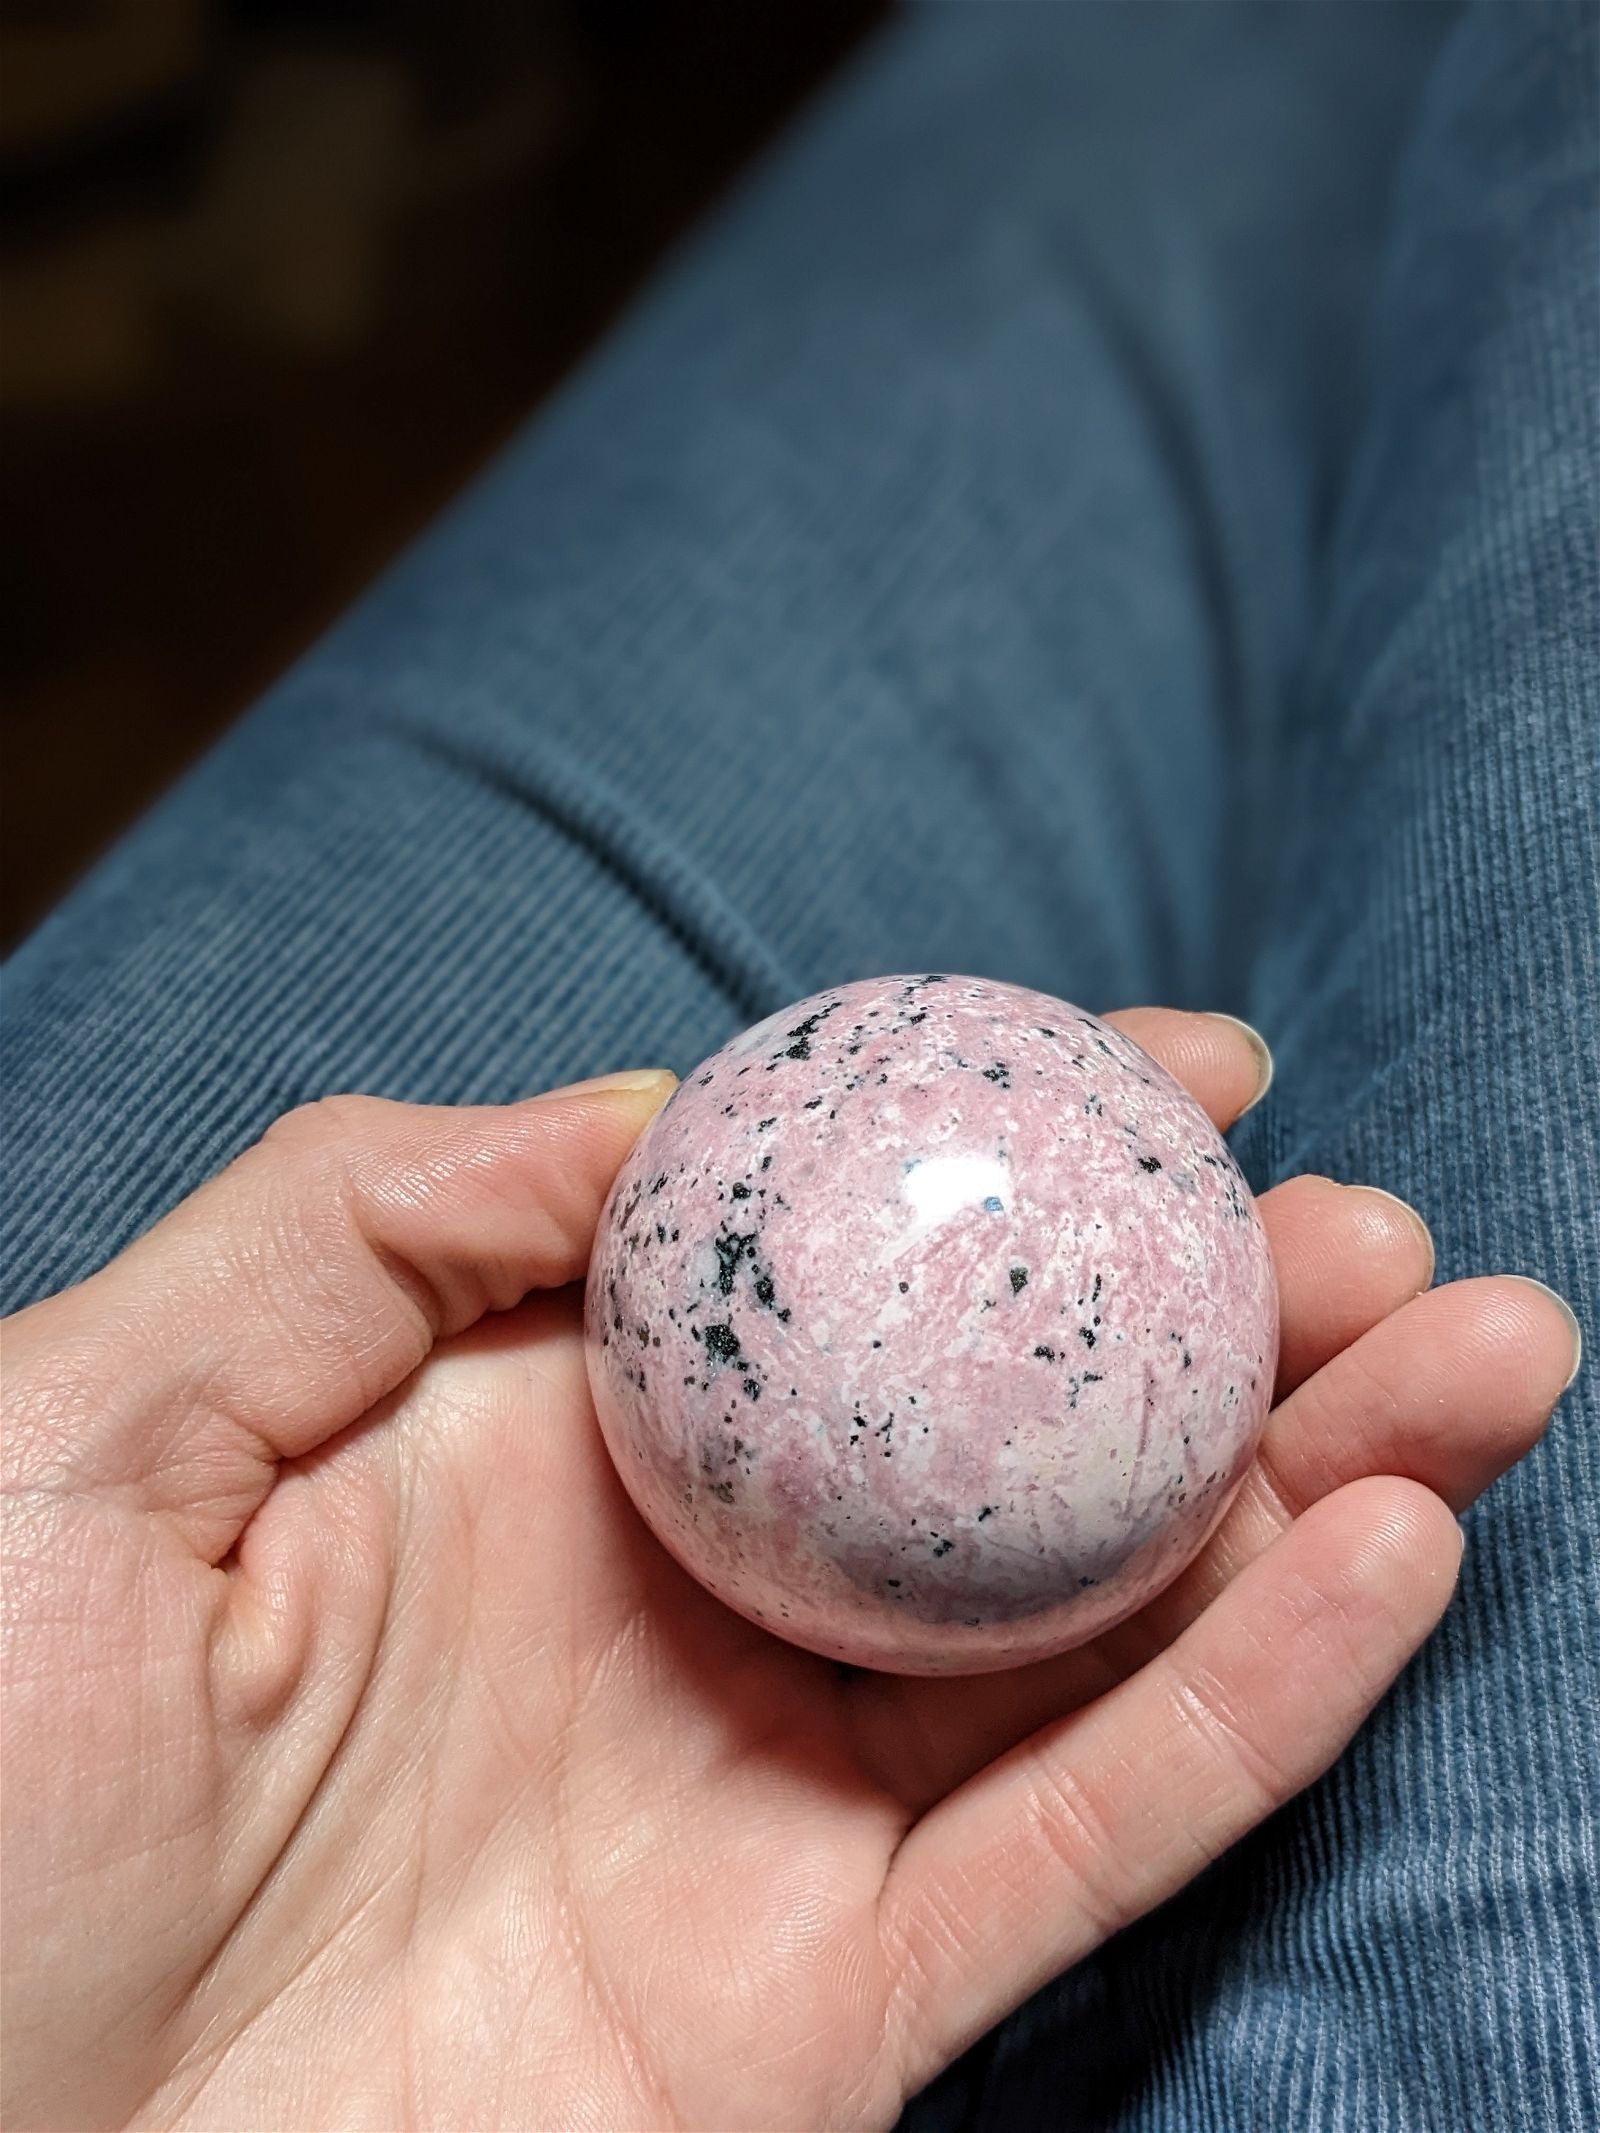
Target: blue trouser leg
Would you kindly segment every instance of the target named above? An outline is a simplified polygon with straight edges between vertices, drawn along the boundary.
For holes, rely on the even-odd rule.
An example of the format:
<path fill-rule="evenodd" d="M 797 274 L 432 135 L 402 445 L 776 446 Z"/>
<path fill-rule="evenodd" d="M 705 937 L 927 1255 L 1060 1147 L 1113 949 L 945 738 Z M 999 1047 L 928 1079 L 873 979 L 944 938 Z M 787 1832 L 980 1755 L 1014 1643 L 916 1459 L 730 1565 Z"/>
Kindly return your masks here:
<path fill-rule="evenodd" d="M 1402 171 L 1368 359 L 1368 399 L 1299 696 L 1280 751 L 1282 841 L 1249 1005 L 1278 1048 L 1276 1092 L 1240 1137 L 1258 1175 L 1313 1170 L 1386 1182 L 1424 1210 L 1437 1236 L 1440 1278 L 1509 1267 L 1545 1277 L 1600 1328 L 1600 321 L 1600 44 L 1594 12 L 1500 5 L 1467 16 L 1434 69 Z M 1342 2133 L 1587 2133 L 1600 2124 L 1600 1578 L 1600 1405 L 1592 1366 L 1563 1405 L 1543 1446 L 1470 1514 L 1462 1588 L 1439 1633 L 1332 1774 L 1179 1899 L 1075 1972 L 950 2078 L 984 2127 L 1337 2128 Z"/>
<path fill-rule="evenodd" d="M 292 1102 L 341 1085 L 437 1099 L 492 1097 L 630 1060 L 688 1064 L 734 1025 L 832 978 L 911 965 L 982 968 L 1104 1004 L 1144 996 L 1248 1007 L 1278 1045 L 1281 1079 L 1248 1139 L 1258 1175 L 1311 1165 L 1393 1183 L 1434 1221 L 1444 1272 L 1523 1265 L 1596 1310 L 1594 446 L 1583 434 L 1594 368 L 1592 18 L 1511 4 L 1462 21 L 1406 7 L 950 9 L 898 25 L 668 276 L 593 367 L 426 544 L 33 939 L 8 973 L 8 1292 L 18 1301 L 83 1273 Z M 1593 1395 L 1474 1517 L 1465 1587 L 1444 1632 L 1332 1777 L 1175 1904 L 1038 1999 L 911 2112 L 922 2125 L 1419 2128 L 1593 2125 L 1595 1704 Z"/>
<path fill-rule="evenodd" d="M 734 1026 L 828 980 L 911 965 L 979 968 L 1100 1001 L 1238 995 L 1238 932 L 1219 923 L 1251 837 L 1235 765 L 1267 729 L 1297 645 L 1314 565 L 1311 532 L 1349 427 L 1359 305 L 1433 17 L 1095 7 L 943 10 L 899 24 L 681 261 L 589 370 L 419 551 L 99 871 L 12 964 L 5 1029 L 14 1115 L 6 1261 L 13 1299 L 79 1276 L 294 1102 L 341 1085 L 424 1099 L 496 1098 L 626 1058 L 687 1065 Z"/>

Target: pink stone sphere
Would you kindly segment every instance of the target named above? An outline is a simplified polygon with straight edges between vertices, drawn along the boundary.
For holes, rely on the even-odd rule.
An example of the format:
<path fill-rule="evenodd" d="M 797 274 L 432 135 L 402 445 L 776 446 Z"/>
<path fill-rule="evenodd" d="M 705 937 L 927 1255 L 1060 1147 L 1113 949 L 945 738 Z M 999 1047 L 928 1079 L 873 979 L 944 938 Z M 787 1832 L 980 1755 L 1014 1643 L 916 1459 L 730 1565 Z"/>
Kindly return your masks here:
<path fill-rule="evenodd" d="M 817 1654 L 897 1673 L 956 1674 L 1008 1668 L 1077 1646 L 1132 1614 L 1183 1570 L 1216 1525 L 1253 1456 L 1270 1402 L 1278 1339 L 1276 1290 L 1266 1237 L 1241 1172 L 1200 1106 L 1133 1041 L 1095 1017 L 1042 993 L 991 980 L 935 974 L 876 978 L 832 987 L 745 1030 L 687 1077 L 623 1164 L 603 1213 L 588 1274 L 585 1353 L 599 1420 L 618 1473 L 649 1526 L 688 1572 L 735 1610 Z"/>

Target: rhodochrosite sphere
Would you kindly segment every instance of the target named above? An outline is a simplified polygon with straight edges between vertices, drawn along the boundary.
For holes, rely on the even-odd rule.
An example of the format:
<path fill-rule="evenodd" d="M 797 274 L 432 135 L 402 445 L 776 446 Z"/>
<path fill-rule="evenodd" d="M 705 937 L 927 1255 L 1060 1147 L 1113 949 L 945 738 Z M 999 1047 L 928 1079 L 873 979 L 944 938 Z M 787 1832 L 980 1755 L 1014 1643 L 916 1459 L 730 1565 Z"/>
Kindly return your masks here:
<path fill-rule="evenodd" d="M 744 1031 L 687 1078 L 624 1162 L 604 1211 L 588 1275 L 585 1346 L 596 1407 L 616 1469 L 648 1524 L 688 1571 L 731 1607 L 796 1643 L 841 1660 L 893 1671 L 955 1674 L 1009 1667 L 1080 1644 L 1139 1608 L 1194 1557 L 1252 1459 L 1269 1403 L 1278 1345 L 1276 1293 L 1266 1239 L 1244 1180 L 1220 1136 L 1193 1099 L 1125 1035 L 1062 1001 L 1005 983 L 930 973 L 832 987 Z"/>

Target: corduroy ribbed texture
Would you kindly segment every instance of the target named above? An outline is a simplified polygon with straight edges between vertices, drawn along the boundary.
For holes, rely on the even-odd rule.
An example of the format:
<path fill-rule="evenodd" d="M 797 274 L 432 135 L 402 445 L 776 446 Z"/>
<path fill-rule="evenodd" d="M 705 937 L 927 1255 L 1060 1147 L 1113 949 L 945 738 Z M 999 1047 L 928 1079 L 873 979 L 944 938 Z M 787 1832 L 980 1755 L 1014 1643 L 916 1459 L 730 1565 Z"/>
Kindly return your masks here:
<path fill-rule="evenodd" d="M 6 1295 L 14 1305 L 83 1275 L 292 1104 L 335 1088 L 486 1101 L 620 1064 L 689 1065 L 740 1024 L 828 981 L 911 966 L 982 970 L 1102 1005 L 1156 997 L 1247 1012 L 1278 1051 L 1278 1084 L 1243 1139 L 1258 1180 L 1309 1167 L 1385 1183 L 1416 1201 L 1436 1230 L 1442 1275 L 1509 1267 L 1548 1278 L 1600 1327 L 1600 692 L 1596 16 L 1515 0 L 1466 13 L 1402 6 L 962 6 L 900 21 L 677 263 L 579 380 L 436 532 L 42 928 L 6 973 Z M 1179 1899 L 1031 2004 L 909 2110 L 915 2128 L 1591 2133 L 1599 2125 L 1597 1403 L 1588 1372 L 1540 1449 L 1471 1516 L 1463 1590 L 1433 1643 L 1330 1777 Z"/>

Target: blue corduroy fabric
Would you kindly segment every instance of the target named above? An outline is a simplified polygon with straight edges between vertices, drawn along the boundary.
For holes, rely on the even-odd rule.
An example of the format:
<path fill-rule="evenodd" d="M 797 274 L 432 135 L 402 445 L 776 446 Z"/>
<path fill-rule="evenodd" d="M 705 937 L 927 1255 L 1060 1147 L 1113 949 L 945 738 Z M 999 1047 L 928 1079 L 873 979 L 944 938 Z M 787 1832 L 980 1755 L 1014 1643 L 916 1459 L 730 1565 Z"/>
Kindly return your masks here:
<path fill-rule="evenodd" d="M 619 1063 L 688 1066 L 738 1025 L 828 981 L 911 966 L 985 971 L 1103 1006 L 1151 998 L 1245 1011 L 1275 1045 L 1279 1081 L 1242 1140 L 1258 1183 L 1306 1167 L 1385 1183 L 1423 1208 L 1446 1276 L 1509 1267 L 1549 1279 L 1600 1325 L 1600 520 L 1597 19 L 1590 7 L 1170 6 L 933 8 L 896 23 L 685 252 L 589 368 L 432 535 L 68 900 L 7 971 L 5 1285 L 14 1305 L 82 1276 L 294 1103 L 338 1087 L 432 1100 L 494 1100 Z M 1588 1372 L 1538 1451 L 1471 1514 L 1463 1587 L 1440 1633 L 1331 1776 L 1178 1899 L 1034 2001 L 909 2109 L 914 2128 L 1589 2132 L 1600 2123 L 1598 1406 Z"/>

